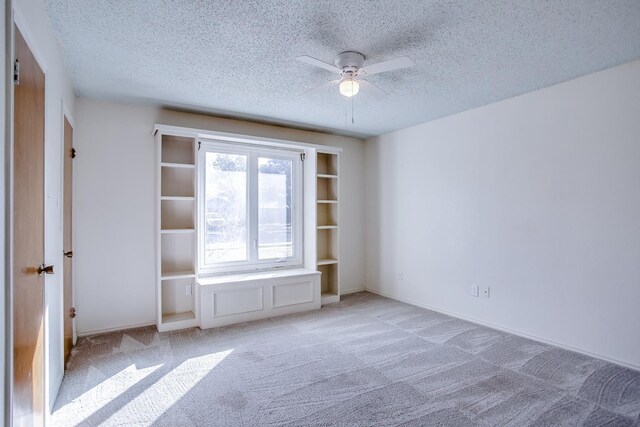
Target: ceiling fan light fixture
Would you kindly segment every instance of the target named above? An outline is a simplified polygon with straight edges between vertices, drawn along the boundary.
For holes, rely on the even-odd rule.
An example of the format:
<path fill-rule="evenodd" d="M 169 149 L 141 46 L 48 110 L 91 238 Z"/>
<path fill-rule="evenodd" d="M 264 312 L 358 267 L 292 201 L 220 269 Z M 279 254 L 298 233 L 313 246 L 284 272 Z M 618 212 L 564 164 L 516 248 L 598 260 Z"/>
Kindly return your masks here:
<path fill-rule="evenodd" d="M 356 80 L 352 79 L 347 79 L 340 82 L 339 89 L 341 94 L 347 97 L 351 97 L 357 94 L 359 91 L 360 84 Z"/>

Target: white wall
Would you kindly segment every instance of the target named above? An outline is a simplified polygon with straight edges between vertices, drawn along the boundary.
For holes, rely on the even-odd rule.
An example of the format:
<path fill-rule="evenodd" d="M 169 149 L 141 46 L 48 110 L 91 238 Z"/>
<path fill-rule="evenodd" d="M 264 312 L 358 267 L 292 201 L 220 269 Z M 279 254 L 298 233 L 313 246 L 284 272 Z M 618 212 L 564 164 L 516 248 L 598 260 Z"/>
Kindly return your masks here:
<path fill-rule="evenodd" d="M 286 128 L 163 110 L 158 108 L 96 101 L 79 97 L 77 105 L 76 147 L 79 153 L 74 164 L 75 184 L 75 241 L 77 329 L 79 334 L 87 334 L 99 331 L 155 323 L 154 216 L 155 209 L 154 194 L 155 175 L 153 125 L 157 123 L 336 146 L 344 148 L 341 165 L 341 253 L 344 257 L 341 266 L 342 288 L 347 291 L 364 288 L 364 142 L 356 139 L 294 130 Z"/>
<path fill-rule="evenodd" d="M 640 61 L 634 62 L 501 102 L 367 140 L 366 144 L 367 220 L 367 288 L 400 299 L 526 334 L 640 368 L 640 198 Z M 470 285 L 491 286 L 489 299 L 470 297 Z"/>
<path fill-rule="evenodd" d="M 45 386 L 48 392 L 45 402 L 51 408 L 64 373 L 63 358 L 63 328 L 62 233 L 62 181 L 63 139 L 62 106 L 63 102 L 73 115 L 75 96 L 67 76 L 59 47 L 48 17 L 45 12 L 42 0 L 14 0 L 16 20 L 22 23 L 21 29 L 32 51 L 40 63 L 45 75 L 45 195 L 45 263 L 54 265 L 55 274 L 45 278 L 45 367 L 46 375 Z"/>

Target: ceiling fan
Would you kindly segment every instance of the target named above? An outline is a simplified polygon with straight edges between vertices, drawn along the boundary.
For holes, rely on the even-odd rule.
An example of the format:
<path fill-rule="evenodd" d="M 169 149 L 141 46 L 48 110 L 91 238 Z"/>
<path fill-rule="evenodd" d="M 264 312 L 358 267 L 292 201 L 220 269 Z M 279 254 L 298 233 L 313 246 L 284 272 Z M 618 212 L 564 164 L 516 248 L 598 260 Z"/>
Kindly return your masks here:
<path fill-rule="evenodd" d="M 299 56 L 294 59 L 339 74 L 339 78 L 328 82 L 304 92 L 304 94 L 332 86 L 338 85 L 341 94 L 347 97 L 351 97 L 359 93 L 360 88 L 378 98 L 382 98 L 388 95 L 386 92 L 368 81 L 361 77 L 371 75 L 397 70 L 414 66 L 415 64 L 409 57 L 402 57 L 369 65 L 365 66 L 365 56 L 359 52 L 351 51 L 346 51 L 337 55 L 334 61 L 335 65 L 330 64 L 309 56 Z"/>

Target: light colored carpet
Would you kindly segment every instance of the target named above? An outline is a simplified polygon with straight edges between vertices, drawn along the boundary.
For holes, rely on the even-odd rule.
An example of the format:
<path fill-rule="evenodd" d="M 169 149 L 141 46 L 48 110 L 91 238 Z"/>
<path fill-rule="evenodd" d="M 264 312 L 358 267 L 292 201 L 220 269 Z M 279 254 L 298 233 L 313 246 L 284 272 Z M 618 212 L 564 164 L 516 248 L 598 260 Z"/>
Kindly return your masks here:
<path fill-rule="evenodd" d="M 594 359 L 364 292 L 344 297 L 342 302 L 312 312 L 215 329 L 196 329 L 160 334 L 152 327 L 131 330 L 80 339 L 72 354 L 52 418 L 53 425 L 174 426 L 258 426 L 265 425 L 344 426 L 420 426 L 424 425 L 537 426 L 640 426 L 640 373 Z"/>

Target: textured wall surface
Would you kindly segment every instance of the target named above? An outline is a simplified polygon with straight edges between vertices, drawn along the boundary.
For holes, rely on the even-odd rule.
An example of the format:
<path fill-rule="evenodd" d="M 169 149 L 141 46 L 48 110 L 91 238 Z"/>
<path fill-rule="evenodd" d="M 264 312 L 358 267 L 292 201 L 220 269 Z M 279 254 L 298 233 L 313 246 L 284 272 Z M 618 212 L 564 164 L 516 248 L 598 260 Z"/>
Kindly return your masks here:
<path fill-rule="evenodd" d="M 81 96 L 164 104 L 245 118 L 262 118 L 269 121 L 355 135 L 376 135 L 501 100 L 640 58 L 640 2 L 636 0 L 603 0 L 515 2 L 492 0 L 468 2 L 363 0 L 298 2 L 287 0 L 217 1 L 168 0 L 156 1 L 115 0 L 105 1 L 69 0 L 46 0 L 46 8 L 53 22 L 75 88 Z M 351 113 L 351 103 L 335 89 L 297 97 L 307 89 L 334 78 L 331 73 L 293 60 L 296 56 L 309 55 L 330 63 L 344 50 L 361 51 L 371 64 L 406 54 L 418 64 L 412 69 L 373 76 L 369 78 L 392 95 L 380 102 L 364 94 L 354 97 L 355 125 L 344 118 Z"/>
<path fill-rule="evenodd" d="M 505 101 L 379 137 L 367 140 L 367 288 L 401 299 L 565 345 L 640 368 L 640 341 L 638 337 L 640 289 L 640 126 L 640 60 Z M 469 290 L 473 284 L 491 288 L 490 298 L 472 297 Z"/>

